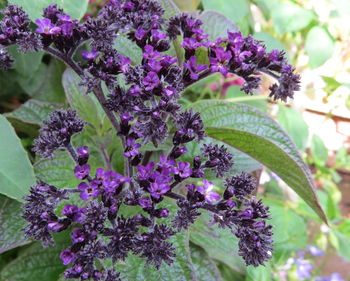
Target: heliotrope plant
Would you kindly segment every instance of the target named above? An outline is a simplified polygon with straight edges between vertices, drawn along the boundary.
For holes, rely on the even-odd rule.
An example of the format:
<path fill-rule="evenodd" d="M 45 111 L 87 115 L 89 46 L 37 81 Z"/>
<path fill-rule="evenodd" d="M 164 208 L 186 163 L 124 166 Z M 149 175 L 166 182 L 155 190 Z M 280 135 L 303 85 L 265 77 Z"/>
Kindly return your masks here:
<path fill-rule="evenodd" d="M 128 1 L 110 0 L 96 18 L 90 18 L 82 23 L 74 20 L 54 4 L 44 9 L 43 18 L 35 20 L 37 27 L 33 32 L 27 14 L 19 7 L 10 4 L 3 12 L 4 17 L 0 23 L 0 66 L 5 69 L 10 68 L 13 61 L 5 47 L 16 44 L 22 52 L 43 50 L 62 60 L 80 76 L 87 92 L 95 95 L 110 121 L 123 146 L 124 174 L 120 174 L 110 169 L 99 168 L 92 173 L 89 163 L 89 148 L 85 146 L 75 148 L 72 143 L 72 137 L 84 130 L 85 122 L 72 110 L 59 110 L 52 113 L 41 129 L 39 137 L 35 140 L 34 151 L 43 157 L 54 157 L 56 149 L 66 149 L 77 164 L 72 174 L 81 181 L 78 186 L 61 189 L 41 181 L 31 188 L 30 193 L 25 199 L 23 218 L 29 223 L 24 230 L 26 236 L 41 241 L 45 247 L 53 243 L 52 233 L 70 231 L 72 245 L 60 253 L 63 264 L 69 266 L 64 275 L 67 279 L 78 278 L 82 280 L 119 280 L 119 273 L 113 268 L 102 270 L 100 261 L 108 259 L 114 263 L 125 260 L 129 253 L 140 256 L 158 269 L 164 263 L 171 265 L 175 256 L 175 250 L 170 238 L 192 225 L 204 209 L 212 214 L 212 224 L 222 228 L 228 228 L 239 240 L 239 254 L 247 265 L 260 266 L 272 257 L 272 226 L 268 225 L 269 209 L 253 196 L 257 183 L 252 175 L 245 173 L 235 175 L 229 174 L 233 166 L 233 156 L 226 147 L 211 143 L 203 144 L 200 154 L 190 162 L 181 161 L 181 156 L 187 153 L 186 145 L 191 142 L 202 142 L 205 138 L 205 129 L 199 113 L 189 110 L 183 110 L 178 102 L 181 92 L 187 87 L 213 73 L 219 72 L 224 75 L 232 73 L 245 79 L 241 89 L 250 95 L 259 87 L 262 73 L 270 75 L 278 81 L 270 87 L 270 98 L 287 101 L 299 87 L 299 76 L 287 62 L 283 52 L 275 50 L 267 52 L 265 46 L 251 36 L 243 37 L 241 33 L 228 31 L 226 37 L 211 41 L 201 28 L 202 22 L 186 13 L 165 20 L 163 8 L 153 0 L 134 0 Z M 130 58 L 122 56 L 113 46 L 115 39 L 124 34 L 142 50 L 142 62 L 138 64 L 132 63 Z M 149 142 L 156 146 L 170 138 L 174 146 L 155 161 L 150 161 L 150 152 L 143 153 L 142 147 Z M 214 184 L 205 178 L 206 170 L 212 170 L 217 178 L 221 178 L 224 191 L 221 195 L 214 190 Z M 182 38 L 183 62 L 170 55 L 172 41 Z M 126 218 L 119 212 L 122 206 L 143 209 L 140 213 Z M 57 206 L 74 195 L 78 193 L 81 203 L 74 205 L 68 202 L 59 213 Z M 177 204 L 177 211 L 173 214 L 163 203 L 165 197 Z M 205 50 L 209 64 L 200 63 L 196 54 Z M 82 61 L 75 60 L 76 51 L 81 45 L 88 49 L 81 51 Z M 103 90 L 103 84 L 109 92 L 107 98 Z"/>

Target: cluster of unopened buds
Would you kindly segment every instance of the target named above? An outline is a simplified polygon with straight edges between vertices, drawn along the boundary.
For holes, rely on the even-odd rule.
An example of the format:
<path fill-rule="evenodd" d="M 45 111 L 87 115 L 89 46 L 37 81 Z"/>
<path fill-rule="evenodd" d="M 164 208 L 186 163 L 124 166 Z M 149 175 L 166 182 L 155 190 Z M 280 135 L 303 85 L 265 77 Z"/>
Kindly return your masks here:
<path fill-rule="evenodd" d="M 182 109 L 178 101 L 181 92 L 196 81 L 216 72 L 226 75 L 231 73 L 243 78 L 242 90 L 251 95 L 259 86 L 261 72 L 270 75 L 278 81 L 270 87 L 272 98 L 286 101 L 299 87 L 299 77 L 287 62 L 283 53 L 276 50 L 267 53 L 265 46 L 251 36 L 243 37 L 240 32 L 228 32 L 226 37 L 211 41 L 201 28 L 202 22 L 185 13 L 165 20 L 163 8 L 154 0 L 110 0 L 96 18 L 91 18 L 81 23 L 67 15 L 54 4 L 44 9 L 43 18 L 36 20 L 37 28 L 33 32 L 29 26 L 30 22 L 25 12 L 17 6 L 10 5 L 3 12 L 4 17 L 0 23 L 0 67 L 9 68 L 13 60 L 5 48 L 16 43 L 21 51 L 44 50 L 62 60 L 80 76 L 87 92 L 94 94 L 99 101 L 123 145 L 124 175 L 101 168 L 92 171 L 89 162 L 89 148 L 85 146 L 76 148 L 72 145 L 72 137 L 84 129 L 85 124 L 73 110 L 60 110 L 53 112 L 41 129 L 39 137 L 35 140 L 34 151 L 44 157 L 53 157 L 56 149 L 66 149 L 75 162 L 74 176 L 81 181 L 78 186 L 61 189 L 40 181 L 25 199 L 23 218 L 29 223 L 24 230 L 27 236 L 41 241 L 45 247 L 53 243 L 52 233 L 66 230 L 71 232 L 72 245 L 60 254 L 63 264 L 71 266 L 64 272 L 67 279 L 74 278 L 100 280 L 119 280 L 119 274 L 113 268 L 102 270 L 97 260 L 111 259 L 113 263 L 125 260 L 129 253 L 140 256 L 158 269 L 162 263 L 171 264 L 175 256 L 175 249 L 171 242 L 171 238 L 191 226 L 202 212 L 209 212 L 212 216 L 212 224 L 222 228 L 228 228 L 239 240 L 239 253 L 248 265 L 258 266 L 270 259 L 272 254 L 272 227 L 265 222 L 269 219 L 269 210 L 252 195 L 257 185 L 255 178 L 246 173 L 230 175 L 233 165 L 233 156 L 225 146 L 211 143 L 203 144 L 200 155 L 187 162 L 181 160 L 187 152 L 186 144 L 193 141 L 200 142 L 205 138 L 204 126 L 199 113 Z M 112 46 L 117 36 L 126 36 L 142 50 L 142 60 L 140 64 L 132 63 L 130 58 L 123 56 Z M 155 147 L 167 139 L 172 140 L 173 146 L 155 161 L 150 161 L 151 152 L 140 149 L 150 141 Z M 182 37 L 182 47 L 184 51 L 183 64 L 169 54 L 173 40 Z M 209 169 L 218 178 L 222 178 L 223 192 L 216 192 L 214 184 L 205 178 Z M 139 214 L 125 218 L 120 212 L 122 206 L 142 209 Z M 57 206 L 75 194 L 79 194 L 80 200 L 79 204 L 66 203 L 61 212 L 57 212 Z M 199 62 L 195 52 L 200 48 L 207 51 L 209 64 L 203 64 Z M 81 53 L 83 61 L 78 62 L 73 59 L 77 48 L 88 43 L 90 48 Z M 101 84 L 106 84 L 109 94 L 106 99 Z M 124 78 L 125 86 L 119 85 L 120 78 Z"/>

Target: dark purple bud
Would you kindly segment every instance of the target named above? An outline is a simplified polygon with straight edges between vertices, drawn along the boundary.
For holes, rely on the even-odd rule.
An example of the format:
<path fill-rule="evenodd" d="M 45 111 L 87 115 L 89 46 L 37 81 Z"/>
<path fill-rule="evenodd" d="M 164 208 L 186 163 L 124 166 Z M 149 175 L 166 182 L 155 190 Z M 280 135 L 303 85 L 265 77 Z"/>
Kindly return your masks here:
<path fill-rule="evenodd" d="M 86 164 L 89 158 L 89 148 L 87 146 L 77 147 L 78 161 L 79 165 L 82 165 Z"/>
<path fill-rule="evenodd" d="M 145 209 L 149 209 L 152 208 L 153 205 L 151 199 L 148 197 L 140 197 L 138 201 L 140 206 Z"/>
<path fill-rule="evenodd" d="M 74 170 L 74 174 L 76 178 L 82 180 L 87 178 L 90 172 L 90 170 L 91 168 L 89 164 L 85 164 L 83 165 L 77 165 Z"/>
<path fill-rule="evenodd" d="M 65 250 L 60 253 L 60 257 L 62 260 L 64 265 L 67 265 L 74 261 L 75 257 L 75 254 L 69 249 L 67 249 Z"/>
<path fill-rule="evenodd" d="M 75 243 L 79 243 L 83 242 L 86 238 L 86 237 L 82 229 L 74 229 L 72 233 L 71 238 L 74 244 Z"/>

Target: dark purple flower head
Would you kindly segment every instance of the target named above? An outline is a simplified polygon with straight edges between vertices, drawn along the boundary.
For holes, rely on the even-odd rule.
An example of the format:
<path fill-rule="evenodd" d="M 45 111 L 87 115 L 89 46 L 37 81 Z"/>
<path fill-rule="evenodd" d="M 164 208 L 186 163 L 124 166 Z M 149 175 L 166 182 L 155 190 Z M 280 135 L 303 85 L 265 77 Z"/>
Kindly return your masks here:
<path fill-rule="evenodd" d="M 5 70 L 11 68 L 14 61 L 14 59 L 12 57 L 5 48 L 1 48 L 0 46 L 0 69 L 4 69 Z M 0 38 L 0 44 L 1 42 L 1 36 Z"/>
<path fill-rule="evenodd" d="M 199 113 L 195 113 L 191 109 L 180 114 L 176 121 L 175 125 L 178 129 L 174 135 L 173 142 L 175 145 L 182 144 L 189 142 L 195 139 L 199 141 L 203 139 L 205 134 L 204 130 L 204 126 Z"/>
<path fill-rule="evenodd" d="M 49 230 L 49 222 L 52 227 L 59 224 L 58 219 L 54 212 L 56 207 L 61 200 L 68 199 L 66 190 L 60 190 L 55 187 L 42 182 L 38 182 L 38 184 L 30 189 L 30 194 L 24 198 L 26 202 L 23 206 L 23 218 L 27 221 L 28 225 L 24 228 L 24 232 L 27 238 L 28 236 L 37 240 L 41 240 L 45 247 L 53 243 L 52 236 Z M 60 228 L 61 229 L 68 227 L 67 221 L 64 222 Z"/>
<path fill-rule="evenodd" d="M 38 138 L 34 142 L 34 151 L 44 157 L 52 157 L 55 150 L 59 148 L 66 147 L 70 142 L 71 138 L 73 135 L 82 131 L 84 127 L 84 122 L 79 119 L 75 111 L 71 110 L 57 110 L 50 114 L 49 120 L 44 121 L 43 127 L 39 131 L 40 133 Z"/>
<path fill-rule="evenodd" d="M 205 164 L 206 167 L 210 168 L 215 172 L 216 172 L 217 177 L 221 177 L 232 168 L 233 164 L 233 159 L 232 161 L 233 155 L 229 152 L 228 152 L 226 147 L 224 145 L 220 146 L 216 144 L 211 143 L 209 144 L 204 144 L 202 148 L 203 155 L 208 158 L 208 160 Z"/>
<path fill-rule="evenodd" d="M 252 176 L 250 174 L 244 173 L 242 171 L 242 173 L 226 179 L 224 184 L 227 188 L 224 194 L 225 199 L 227 199 L 233 196 L 234 196 L 241 201 L 246 197 L 252 194 L 256 187 L 256 179 Z"/>

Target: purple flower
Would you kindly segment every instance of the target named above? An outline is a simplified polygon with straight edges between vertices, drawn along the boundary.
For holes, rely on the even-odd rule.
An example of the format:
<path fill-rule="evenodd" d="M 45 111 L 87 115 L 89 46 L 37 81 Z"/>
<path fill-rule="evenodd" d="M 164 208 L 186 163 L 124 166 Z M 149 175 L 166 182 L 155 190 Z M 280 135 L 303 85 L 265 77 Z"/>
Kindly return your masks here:
<path fill-rule="evenodd" d="M 120 70 L 124 73 L 126 73 L 128 70 L 128 68 L 131 62 L 131 59 L 128 57 L 124 57 L 120 55 L 118 55 L 119 65 Z"/>
<path fill-rule="evenodd" d="M 99 196 L 100 195 L 100 191 L 97 185 L 95 184 L 88 184 L 84 182 L 83 182 L 78 185 L 78 189 L 81 191 L 80 196 L 81 199 L 84 200 L 89 200 L 89 198 L 94 197 L 94 198 Z"/>
<path fill-rule="evenodd" d="M 296 261 L 297 271 L 297 277 L 302 280 L 304 279 L 308 279 L 312 277 L 313 265 L 309 262 L 305 260 L 301 259 L 297 259 Z"/>
<path fill-rule="evenodd" d="M 73 24 L 69 22 L 67 22 L 65 23 L 60 26 L 63 36 L 69 37 L 73 36 Z"/>
<path fill-rule="evenodd" d="M 119 186 L 125 182 L 129 182 L 131 180 L 113 171 L 108 171 L 104 173 L 103 184 L 104 190 L 109 193 L 114 193 Z"/>
<path fill-rule="evenodd" d="M 158 161 L 157 166 L 163 169 L 168 169 L 172 170 L 173 169 L 176 162 L 174 161 L 176 160 L 170 159 L 168 160 L 166 155 L 161 155 L 160 158 L 159 163 Z"/>
<path fill-rule="evenodd" d="M 160 40 L 166 39 L 166 37 L 167 37 L 165 33 L 159 32 L 159 30 L 154 29 L 151 31 L 152 39 L 156 42 L 158 42 Z"/>
<path fill-rule="evenodd" d="M 147 209 L 152 208 L 152 204 L 153 205 L 150 197 L 142 197 L 138 199 L 138 202 L 141 207 L 145 209 Z"/>
<path fill-rule="evenodd" d="M 50 35 L 56 35 L 61 32 L 61 28 L 56 26 L 53 24 L 52 23 L 50 19 L 45 18 L 43 19 L 38 19 L 35 21 L 38 26 L 38 27 L 36 30 L 36 32 L 43 34 Z"/>
<path fill-rule="evenodd" d="M 149 71 L 152 71 L 157 73 L 162 69 L 162 65 L 160 61 L 152 59 L 151 61 L 150 59 L 146 66 Z"/>
<path fill-rule="evenodd" d="M 136 39 L 142 41 L 145 36 L 147 32 L 147 31 L 140 27 L 136 30 L 135 35 L 135 37 Z"/>
<path fill-rule="evenodd" d="M 165 68 L 166 68 L 173 64 L 177 62 L 177 58 L 172 56 L 166 55 L 164 55 L 161 61 L 162 66 Z"/>
<path fill-rule="evenodd" d="M 157 51 L 154 50 L 153 46 L 149 45 L 146 45 L 144 48 L 144 50 L 143 57 L 148 60 L 155 59 L 161 57 L 161 54 Z"/>
<path fill-rule="evenodd" d="M 89 164 L 85 164 L 83 165 L 77 165 L 74 170 L 74 173 L 75 177 L 81 180 L 85 179 L 89 175 L 90 171 L 91 168 Z"/>
<path fill-rule="evenodd" d="M 229 72 L 228 71 L 227 65 L 232 57 L 232 55 L 230 51 L 225 51 L 223 47 L 218 47 L 214 49 L 214 51 L 216 56 L 215 58 L 211 57 L 209 58 L 210 64 L 210 68 L 212 72 L 219 72 L 223 75 L 225 75 Z"/>
<path fill-rule="evenodd" d="M 136 143 L 134 138 L 128 138 L 127 141 L 125 151 L 123 155 L 128 158 L 131 158 L 137 156 L 139 154 L 138 149 L 139 147 L 140 149 L 141 145 L 142 144 Z"/>
<path fill-rule="evenodd" d="M 192 169 L 190 167 L 190 163 L 188 162 L 178 162 L 177 165 L 178 166 L 174 168 L 174 174 L 180 175 L 179 176 L 182 178 L 186 178 L 190 177 L 192 173 Z"/>
<path fill-rule="evenodd" d="M 74 261 L 75 257 L 75 254 L 69 249 L 67 249 L 65 250 L 60 253 L 60 257 L 62 260 L 64 265 L 67 265 Z"/>
<path fill-rule="evenodd" d="M 142 81 L 145 86 L 145 90 L 150 91 L 152 90 L 159 85 L 160 81 L 158 77 L 157 73 L 150 71 L 147 75 Z"/>
<path fill-rule="evenodd" d="M 81 229 L 74 229 L 72 232 L 71 238 L 74 244 L 75 243 L 79 243 L 83 242 L 86 238 L 83 230 Z"/>
<path fill-rule="evenodd" d="M 195 50 L 201 47 L 203 45 L 196 40 L 198 39 L 192 38 L 184 38 L 183 42 L 181 46 L 188 50 Z"/>
<path fill-rule="evenodd" d="M 220 195 L 217 193 L 212 191 L 214 187 L 214 184 L 205 179 L 203 181 L 203 186 L 197 186 L 197 191 L 203 195 L 206 201 L 210 204 L 212 204 L 220 199 Z"/>
<path fill-rule="evenodd" d="M 199 78 L 199 77 L 198 73 L 208 68 L 207 67 L 206 65 L 197 65 L 196 58 L 196 56 L 191 56 L 188 63 L 184 63 L 184 65 L 190 72 L 190 76 L 192 80 L 198 80 Z"/>
<path fill-rule="evenodd" d="M 62 214 L 72 219 L 73 221 L 81 223 L 83 222 L 83 215 L 85 212 L 85 208 L 78 208 L 78 207 L 74 205 L 66 204 L 63 209 L 62 212 Z"/>
<path fill-rule="evenodd" d="M 322 256 L 324 255 L 324 251 L 323 251 L 317 247 L 313 245 L 308 246 L 307 248 L 312 255 L 316 257 L 318 256 Z"/>
<path fill-rule="evenodd" d="M 57 17 L 60 21 L 65 22 L 71 22 L 73 21 L 71 17 L 69 15 L 65 14 L 61 15 L 63 14 L 56 14 Z"/>
<path fill-rule="evenodd" d="M 148 180 L 150 177 L 154 169 L 155 164 L 153 163 L 155 162 L 150 162 L 145 166 L 140 165 L 137 167 L 138 171 L 138 176 L 139 180 Z"/>
<path fill-rule="evenodd" d="M 93 49 L 89 52 L 85 50 L 84 49 L 81 53 L 84 59 L 88 61 L 91 61 L 96 59 L 97 57 L 98 59 L 99 53 L 98 54 L 97 50 Z"/>
<path fill-rule="evenodd" d="M 166 183 L 154 182 L 155 183 L 151 183 L 149 190 L 150 193 L 153 198 L 158 199 L 164 194 L 170 190 L 170 186 L 167 184 Z"/>

